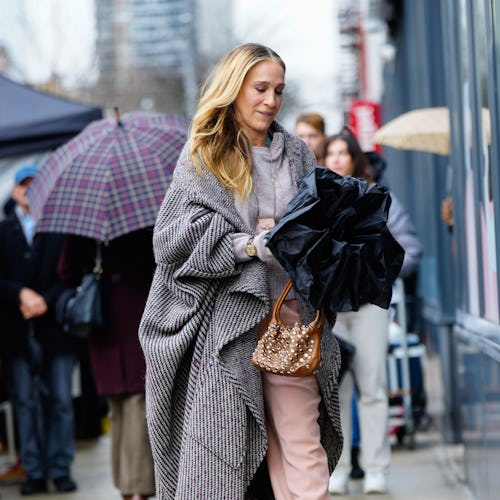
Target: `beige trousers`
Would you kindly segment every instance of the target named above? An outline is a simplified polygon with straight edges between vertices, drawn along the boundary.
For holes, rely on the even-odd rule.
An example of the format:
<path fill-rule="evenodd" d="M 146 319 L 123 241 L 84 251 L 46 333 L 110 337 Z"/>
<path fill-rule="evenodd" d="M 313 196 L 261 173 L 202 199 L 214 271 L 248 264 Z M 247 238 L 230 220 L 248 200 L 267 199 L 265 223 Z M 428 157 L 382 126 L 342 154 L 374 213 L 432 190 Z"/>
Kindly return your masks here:
<path fill-rule="evenodd" d="M 318 424 L 320 397 L 318 382 L 315 376 L 305 377 L 291 377 L 262 373 L 263 389 L 266 411 L 266 425 L 268 437 L 267 463 L 274 495 L 277 500 L 326 500 L 330 498 L 328 491 L 329 472 L 326 453 L 320 441 L 320 429 Z M 284 302 L 281 311 L 281 318 L 288 325 L 300 320 L 296 299 Z M 260 337 L 265 331 L 270 318 L 266 318 L 259 324 L 257 329 Z"/>
<path fill-rule="evenodd" d="M 334 330 L 338 336 L 354 344 L 356 351 L 351 368 L 355 375 L 359 393 L 358 405 L 361 443 L 362 464 L 367 472 L 388 472 L 391 456 L 390 443 L 388 437 L 388 427 L 389 409 L 386 378 L 386 367 L 389 325 L 389 312 L 373 304 L 365 304 L 356 312 L 344 312 L 338 314 Z M 336 473 L 347 474 L 351 468 L 350 457 L 352 430 L 352 407 L 353 379 L 351 373 L 347 373 L 340 386 L 341 420 L 344 438 L 344 448 L 336 469 Z"/>
<path fill-rule="evenodd" d="M 154 496 L 155 488 L 153 462 L 146 422 L 145 411 L 145 398 L 143 393 L 108 397 L 110 409 L 111 437 L 112 446 L 111 451 L 113 479 L 115 485 L 120 491 L 122 495 L 129 495 L 138 494 Z"/>

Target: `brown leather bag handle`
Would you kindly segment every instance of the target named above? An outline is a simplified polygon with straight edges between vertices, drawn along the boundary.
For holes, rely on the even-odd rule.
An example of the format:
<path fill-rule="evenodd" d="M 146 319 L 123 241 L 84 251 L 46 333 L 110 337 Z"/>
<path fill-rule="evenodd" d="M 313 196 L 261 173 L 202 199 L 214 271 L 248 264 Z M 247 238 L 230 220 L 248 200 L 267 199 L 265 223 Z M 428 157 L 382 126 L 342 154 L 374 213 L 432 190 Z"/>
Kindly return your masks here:
<path fill-rule="evenodd" d="M 273 309 L 271 323 L 276 323 L 281 324 L 280 312 L 283 303 L 285 299 L 292 287 L 292 281 L 288 280 L 279 297 Z M 317 311 L 316 317 L 313 323 L 317 324 L 320 331 L 323 329 L 324 321 L 324 311 L 321 309 Z"/>

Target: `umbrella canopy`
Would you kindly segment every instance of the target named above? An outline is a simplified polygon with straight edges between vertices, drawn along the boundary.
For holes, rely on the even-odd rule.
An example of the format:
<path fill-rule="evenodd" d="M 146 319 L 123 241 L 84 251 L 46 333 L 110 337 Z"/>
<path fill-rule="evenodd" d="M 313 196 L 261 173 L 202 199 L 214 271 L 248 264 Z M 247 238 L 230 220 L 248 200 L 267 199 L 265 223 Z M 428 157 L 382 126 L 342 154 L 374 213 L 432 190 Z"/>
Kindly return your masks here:
<path fill-rule="evenodd" d="M 29 187 L 27 195 L 39 232 L 52 232 L 79 235 L 106 242 L 129 232 L 153 225 L 166 190 L 171 181 L 173 170 L 187 137 L 188 121 L 184 116 L 145 112 L 134 112 L 123 115 L 120 119 L 104 119 L 93 122 L 74 138 L 54 152 L 38 171 Z"/>
<path fill-rule="evenodd" d="M 392 295 L 392 285 L 402 266 L 404 251 L 388 230 L 386 225 L 391 199 L 386 187 L 374 185 L 369 188 L 365 181 L 349 176 L 343 177 L 324 167 L 317 167 L 299 181 L 297 194 L 289 203 L 285 214 L 269 233 L 267 245 L 290 276 L 298 292 L 316 308 L 324 308 L 327 315 L 332 319 L 337 312 L 358 310 L 360 305 L 370 302 L 385 308 L 389 307 Z"/>
<path fill-rule="evenodd" d="M 375 144 L 390 146 L 399 149 L 415 150 L 448 155 L 450 150 L 450 122 L 449 109 L 445 107 L 435 107 L 418 109 L 404 113 L 390 121 L 379 129 L 372 138 Z M 483 127 L 488 143 L 490 142 L 490 118 L 488 109 L 482 109 L 482 116 Z"/>

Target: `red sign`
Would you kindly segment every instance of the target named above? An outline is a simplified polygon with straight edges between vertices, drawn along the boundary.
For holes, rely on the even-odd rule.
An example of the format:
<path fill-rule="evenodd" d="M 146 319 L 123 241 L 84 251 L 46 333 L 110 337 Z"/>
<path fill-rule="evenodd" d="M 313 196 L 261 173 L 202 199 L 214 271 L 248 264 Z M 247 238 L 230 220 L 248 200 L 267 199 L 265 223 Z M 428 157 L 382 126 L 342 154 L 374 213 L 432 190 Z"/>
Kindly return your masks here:
<path fill-rule="evenodd" d="M 380 146 L 373 143 L 372 140 L 373 135 L 381 125 L 380 120 L 380 107 L 378 103 L 371 101 L 364 101 L 356 100 L 351 103 L 349 114 L 349 124 L 356 136 L 363 152 L 374 151 L 381 152 Z"/>

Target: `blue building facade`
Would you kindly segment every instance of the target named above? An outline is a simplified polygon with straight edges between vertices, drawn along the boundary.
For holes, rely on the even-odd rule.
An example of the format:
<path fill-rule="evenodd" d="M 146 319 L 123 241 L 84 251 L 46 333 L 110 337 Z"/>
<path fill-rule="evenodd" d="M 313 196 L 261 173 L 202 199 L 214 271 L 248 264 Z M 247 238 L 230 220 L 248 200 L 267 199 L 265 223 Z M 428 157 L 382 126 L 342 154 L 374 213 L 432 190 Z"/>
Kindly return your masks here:
<path fill-rule="evenodd" d="M 500 152 L 498 140 L 500 113 L 500 2 L 493 0 L 409 0 L 398 2 L 386 2 L 401 7 L 400 15 L 392 19 L 396 57 L 385 69 L 385 93 L 383 103 L 383 122 L 412 109 L 447 105 L 450 112 L 450 154 L 446 155 L 383 148 L 391 170 L 388 175 L 391 187 L 409 208 L 424 244 L 425 252 L 420 268 L 418 292 L 421 302 L 422 328 L 442 362 L 446 412 L 442 423 L 443 435 L 447 441 L 465 443 L 467 482 L 477 499 L 497 498 L 500 490 L 500 359 L 499 278 L 498 274 L 500 239 Z M 454 224 L 449 228 L 440 218 L 441 201 L 448 195 L 452 197 Z"/>

